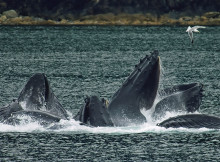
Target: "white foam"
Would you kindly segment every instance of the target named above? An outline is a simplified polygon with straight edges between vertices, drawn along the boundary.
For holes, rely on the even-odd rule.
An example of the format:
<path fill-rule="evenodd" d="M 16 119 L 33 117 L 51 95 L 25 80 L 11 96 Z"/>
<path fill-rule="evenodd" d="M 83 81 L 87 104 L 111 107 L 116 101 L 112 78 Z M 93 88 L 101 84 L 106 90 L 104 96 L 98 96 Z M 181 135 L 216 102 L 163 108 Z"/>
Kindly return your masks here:
<path fill-rule="evenodd" d="M 54 124 L 52 124 L 48 127 L 50 128 L 54 126 L 58 126 L 57 129 L 49 129 L 45 128 L 39 124 L 39 123 L 27 118 L 27 117 L 23 116 L 24 122 L 23 122 L 19 125 L 13 126 L 0 123 L 0 132 L 47 132 L 68 133 L 92 133 L 97 134 L 95 133 L 101 134 L 99 133 L 110 134 L 125 134 L 142 133 L 146 133 L 153 132 L 157 133 L 174 132 L 199 132 L 210 131 L 210 129 L 205 128 L 197 129 L 177 128 L 169 128 L 167 129 L 156 125 L 157 123 L 152 121 L 148 121 L 147 123 L 140 125 L 124 127 L 91 127 L 84 125 L 80 125 L 80 122 L 73 120 L 75 119 L 67 120 L 62 120 L 58 123 Z M 174 114 L 170 113 L 171 114 L 167 114 L 166 118 L 173 116 L 175 116 L 178 114 Z"/>
<path fill-rule="evenodd" d="M 23 125 L 15 125 L 15 126 L 3 124 L 4 123 L 0 123 L 0 132 L 31 132 L 46 131 L 46 129 L 42 126 L 35 122 L 30 122 L 32 123 L 28 123 Z"/>

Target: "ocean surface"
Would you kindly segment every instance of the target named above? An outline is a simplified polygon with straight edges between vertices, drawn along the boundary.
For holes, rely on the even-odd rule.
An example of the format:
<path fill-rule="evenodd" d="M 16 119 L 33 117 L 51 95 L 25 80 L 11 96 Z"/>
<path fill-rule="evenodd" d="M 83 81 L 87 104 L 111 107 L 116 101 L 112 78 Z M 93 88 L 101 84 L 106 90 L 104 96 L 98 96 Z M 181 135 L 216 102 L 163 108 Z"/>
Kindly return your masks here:
<path fill-rule="evenodd" d="M 186 31 L 187 27 L 151 27 L 143 26 L 139 27 L 131 26 L 62 26 L 58 27 L 52 26 L 47 27 L 41 26 L 0 26 L 0 107 L 5 106 L 18 97 L 28 79 L 35 73 L 45 73 L 55 94 L 60 102 L 70 115 L 74 116 L 83 105 L 86 95 L 96 95 L 109 99 L 116 91 L 130 74 L 140 59 L 154 50 L 158 50 L 161 60 L 162 74 L 160 82 L 160 88 L 164 88 L 179 84 L 199 82 L 204 85 L 203 99 L 199 113 L 203 113 L 220 116 L 220 27 L 210 26 L 194 34 L 195 39 L 192 45 Z M 171 128 L 167 129 L 156 126 L 156 122 L 151 122 L 141 125 L 126 127 L 104 127 L 92 128 L 80 125 L 76 120 L 60 121 L 63 128 L 56 130 L 47 130 L 34 121 L 15 126 L 11 126 L 0 123 L 0 161 L 164 161 L 220 161 L 220 130 L 200 129 Z M 170 112 L 165 118 L 178 115 Z"/>

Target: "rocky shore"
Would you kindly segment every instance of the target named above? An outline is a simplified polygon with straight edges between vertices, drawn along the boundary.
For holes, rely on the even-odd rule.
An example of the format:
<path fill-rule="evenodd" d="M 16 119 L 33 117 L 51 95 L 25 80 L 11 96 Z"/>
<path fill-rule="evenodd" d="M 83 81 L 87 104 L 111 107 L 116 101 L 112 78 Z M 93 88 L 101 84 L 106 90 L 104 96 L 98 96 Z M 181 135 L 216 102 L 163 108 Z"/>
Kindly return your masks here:
<path fill-rule="evenodd" d="M 192 0 L 188 1 L 182 0 L 61 0 L 23 0 L 25 1 L 17 0 L 0 0 L 0 25 L 220 25 L 220 0 Z"/>
<path fill-rule="evenodd" d="M 168 14 L 164 14 L 159 16 L 159 17 L 154 15 L 150 13 L 142 14 L 125 14 L 127 13 L 121 14 L 111 14 L 113 13 L 106 14 L 88 15 L 79 17 L 74 19 L 62 19 L 58 21 L 58 20 L 47 19 L 37 17 L 29 16 L 24 16 L 18 15 L 18 13 L 14 10 L 4 11 L 0 16 L 0 24 L 3 25 L 220 25 L 220 12 L 209 12 L 205 13 L 201 16 L 185 16 L 178 18 L 173 18 Z"/>

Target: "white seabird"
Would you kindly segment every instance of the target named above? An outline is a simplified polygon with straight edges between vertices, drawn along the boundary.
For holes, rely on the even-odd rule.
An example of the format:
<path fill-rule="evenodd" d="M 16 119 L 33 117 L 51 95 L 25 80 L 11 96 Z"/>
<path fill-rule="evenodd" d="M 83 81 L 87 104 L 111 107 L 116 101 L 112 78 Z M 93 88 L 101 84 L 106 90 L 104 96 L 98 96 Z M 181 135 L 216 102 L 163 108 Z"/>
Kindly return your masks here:
<path fill-rule="evenodd" d="M 191 43 L 193 43 L 193 32 L 200 32 L 196 29 L 201 28 L 207 28 L 204 26 L 195 26 L 191 28 L 189 25 L 186 31 L 187 33 L 188 31 L 188 34 L 191 40 Z"/>

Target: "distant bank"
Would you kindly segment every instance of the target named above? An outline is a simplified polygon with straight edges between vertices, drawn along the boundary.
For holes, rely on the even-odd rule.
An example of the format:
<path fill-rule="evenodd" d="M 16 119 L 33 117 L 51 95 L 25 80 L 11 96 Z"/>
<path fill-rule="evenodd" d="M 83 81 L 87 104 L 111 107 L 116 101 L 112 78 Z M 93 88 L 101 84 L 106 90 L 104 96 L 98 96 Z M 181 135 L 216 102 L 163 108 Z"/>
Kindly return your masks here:
<path fill-rule="evenodd" d="M 0 25 L 220 25 L 220 0 L 149 0 L 61 0 L 23 0 L 25 1 L 17 0 L 0 0 Z"/>
<path fill-rule="evenodd" d="M 13 10 L 9 10 L 0 15 L 0 25 L 220 25 L 220 12 L 208 12 L 204 14 L 201 16 L 184 16 L 177 19 L 171 17 L 167 14 L 162 15 L 158 17 L 151 14 L 120 14 L 116 15 L 109 13 L 111 14 L 104 14 L 92 15 L 82 16 L 73 20 L 64 19 L 58 20 L 46 19 L 37 17 L 27 16 L 23 16 L 19 15 Z M 17 14 L 12 15 L 8 14 L 12 12 Z"/>

